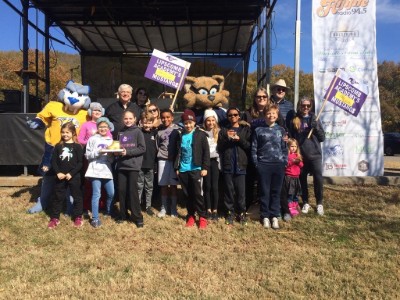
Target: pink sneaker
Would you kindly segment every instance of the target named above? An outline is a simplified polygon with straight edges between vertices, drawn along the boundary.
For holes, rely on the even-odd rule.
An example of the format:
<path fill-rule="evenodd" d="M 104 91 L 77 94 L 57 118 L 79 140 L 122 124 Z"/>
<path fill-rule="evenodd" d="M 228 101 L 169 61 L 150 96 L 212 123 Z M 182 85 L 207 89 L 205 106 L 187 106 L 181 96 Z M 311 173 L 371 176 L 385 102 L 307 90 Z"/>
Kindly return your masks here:
<path fill-rule="evenodd" d="M 83 222 L 82 217 L 76 217 L 74 221 L 74 226 L 78 228 L 82 226 L 83 226 Z"/>
<path fill-rule="evenodd" d="M 298 215 L 299 213 L 299 212 L 296 207 L 296 203 L 294 202 L 290 202 L 288 206 L 289 206 L 289 211 L 291 216 L 294 217 Z"/>
<path fill-rule="evenodd" d="M 187 221 L 185 226 L 187 227 L 191 227 L 194 226 L 195 222 L 195 220 L 194 216 L 188 216 Z"/>
<path fill-rule="evenodd" d="M 207 221 L 206 218 L 200 217 L 199 220 L 199 229 L 206 229 L 207 225 Z"/>
<path fill-rule="evenodd" d="M 55 218 L 51 218 L 48 224 L 48 229 L 52 229 L 56 228 L 59 224 L 60 223 L 59 219 Z"/>

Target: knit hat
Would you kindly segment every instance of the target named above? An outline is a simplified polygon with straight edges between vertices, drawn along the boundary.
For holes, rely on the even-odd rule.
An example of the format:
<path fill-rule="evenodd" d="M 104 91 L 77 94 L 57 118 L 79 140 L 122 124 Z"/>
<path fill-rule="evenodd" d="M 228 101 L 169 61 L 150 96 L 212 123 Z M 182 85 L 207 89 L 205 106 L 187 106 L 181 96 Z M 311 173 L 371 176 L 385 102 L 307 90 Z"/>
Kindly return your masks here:
<path fill-rule="evenodd" d="M 218 121 L 218 117 L 215 111 L 211 109 L 207 109 L 206 111 L 205 109 L 203 120 L 206 121 L 206 119 L 210 117 L 214 117 L 217 123 Z"/>
<path fill-rule="evenodd" d="M 183 123 L 186 121 L 190 120 L 196 122 L 196 118 L 194 113 L 193 111 L 189 109 L 185 109 L 182 115 L 181 114 L 181 119 Z"/>
<path fill-rule="evenodd" d="M 112 122 L 106 117 L 101 117 L 97 119 L 96 123 L 97 127 L 100 123 L 106 122 L 110 129 L 110 131 L 114 131 L 114 126 Z"/>
<path fill-rule="evenodd" d="M 103 112 L 101 111 L 103 111 L 103 107 L 102 107 L 101 103 L 97 102 L 91 102 L 90 106 L 89 108 L 93 111 L 95 110 Z"/>

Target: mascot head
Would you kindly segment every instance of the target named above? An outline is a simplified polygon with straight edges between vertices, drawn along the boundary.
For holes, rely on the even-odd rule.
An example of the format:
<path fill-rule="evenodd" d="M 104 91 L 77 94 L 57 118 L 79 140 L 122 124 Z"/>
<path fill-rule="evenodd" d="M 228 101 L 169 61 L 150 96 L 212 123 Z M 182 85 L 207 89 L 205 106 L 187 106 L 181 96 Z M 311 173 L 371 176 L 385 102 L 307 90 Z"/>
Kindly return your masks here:
<path fill-rule="evenodd" d="M 204 109 L 215 108 L 225 106 L 228 102 L 229 92 L 223 89 L 224 87 L 224 76 L 220 75 L 213 75 L 212 77 L 208 77 L 204 76 L 200 77 L 194 77 L 188 76 L 185 80 L 185 96 L 184 94 L 185 105 L 187 108 Z"/>
<path fill-rule="evenodd" d="M 64 104 L 66 109 L 74 113 L 75 113 L 81 109 L 88 109 L 90 105 L 91 101 L 88 95 L 91 87 L 79 84 L 72 81 L 68 81 L 65 88 L 60 91 L 58 95 L 59 100 Z"/>

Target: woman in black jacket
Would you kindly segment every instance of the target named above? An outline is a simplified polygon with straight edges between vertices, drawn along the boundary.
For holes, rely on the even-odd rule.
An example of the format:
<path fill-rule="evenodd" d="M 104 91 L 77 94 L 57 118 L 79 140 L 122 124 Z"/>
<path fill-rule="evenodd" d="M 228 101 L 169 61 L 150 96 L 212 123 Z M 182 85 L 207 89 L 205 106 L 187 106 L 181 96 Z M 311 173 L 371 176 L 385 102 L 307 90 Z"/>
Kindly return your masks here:
<path fill-rule="evenodd" d="M 302 199 L 303 203 L 302 212 L 307 214 L 311 207 L 308 202 L 308 190 L 307 177 L 310 172 L 313 176 L 314 191 L 317 203 L 317 212 L 320 216 L 324 214 L 323 203 L 323 187 L 322 164 L 322 155 L 321 144 L 319 144 L 325 140 L 325 133 L 320 122 L 311 111 L 312 107 L 312 100 L 306 97 L 299 100 L 297 113 L 293 119 L 289 123 L 289 135 L 298 141 L 304 161 L 304 167 L 303 167 L 300 175 L 300 179 L 302 190 Z"/>
<path fill-rule="evenodd" d="M 226 222 L 227 225 L 233 225 L 235 206 L 238 214 L 239 219 L 242 225 L 247 225 L 246 214 L 245 187 L 246 168 L 248 164 L 248 152 L 249 154 L 251 144 L 250 139 L 251 134 L 250 127 L 246 125 L 239 124 L 240 116 L 240 111 L 236 108 L 229 108 L 227 112 L 228 121 L 230 123 L 227 128 L 222 128 L 219 134 L 218 139 L 217 150 L 220 155 L 221 165 L 224 181 L 224 203 L 227 211 Z"/>

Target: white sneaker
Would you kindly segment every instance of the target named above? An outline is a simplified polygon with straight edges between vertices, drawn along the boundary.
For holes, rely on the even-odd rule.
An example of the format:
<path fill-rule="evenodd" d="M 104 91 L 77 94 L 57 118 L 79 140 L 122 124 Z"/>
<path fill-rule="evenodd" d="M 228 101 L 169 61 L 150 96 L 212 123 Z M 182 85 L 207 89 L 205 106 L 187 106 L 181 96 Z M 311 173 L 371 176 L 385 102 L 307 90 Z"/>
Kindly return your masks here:
<path fill-rule="evenodd" d="M 269 219 L 268 218 L 264 218 L 263 221 L 263 227 L 266 228 L 271 228 L 271 224 Z"/>
<path fill-rule="evenodd" d="M 275 229 L 279 229 L 279 227 L 278 218 L 274 217 L 272 219 L 272 228 Z"/>
<path fill-rule="evenodd" d="M 166 215 L 166 210 L 165 209 L 161 209 L 161 210 L 157 215 L 158 218 L 164 218 Z"/>
<path fill-rule="evenodd" d="M 308 203 L 305 203 L 302 209 L 302 213 L 307 214 L 309 211 L 311 207 Z"/>
<path fill-rule="evenodd" d="M 324 209 L 322 204 L 318 204 L 320 205 L 317 205 L 317 213 L 318 215 L 323 216 L 324 214 Z"/>

